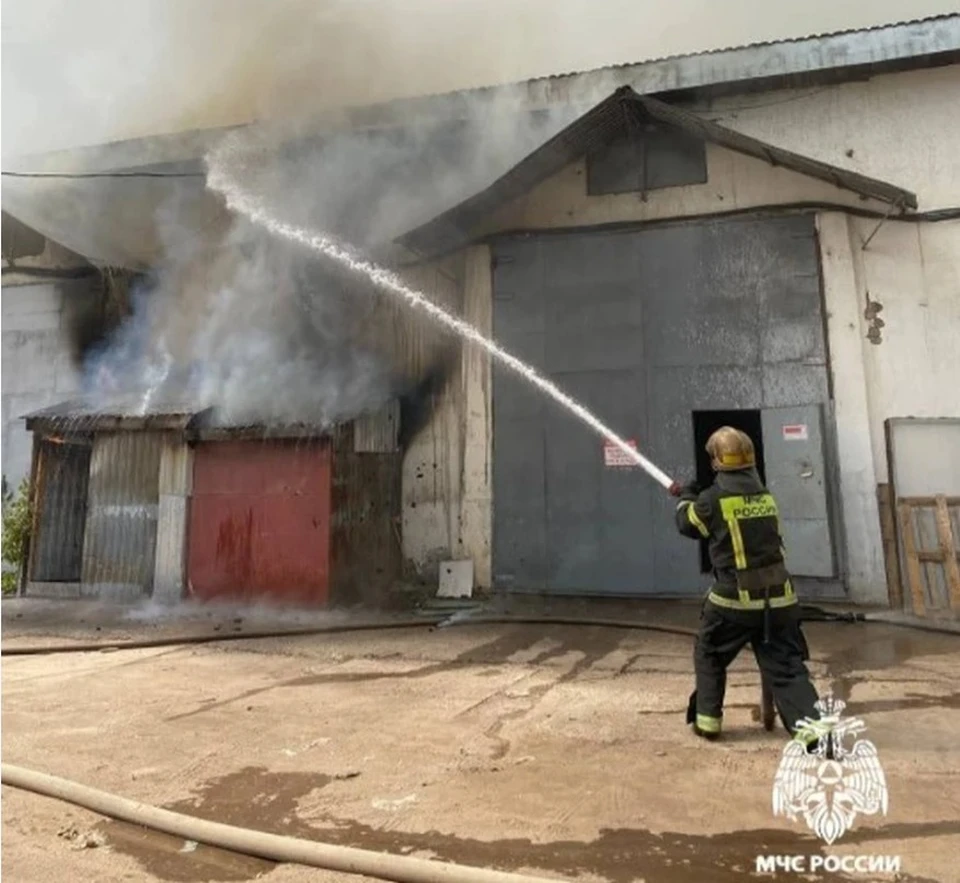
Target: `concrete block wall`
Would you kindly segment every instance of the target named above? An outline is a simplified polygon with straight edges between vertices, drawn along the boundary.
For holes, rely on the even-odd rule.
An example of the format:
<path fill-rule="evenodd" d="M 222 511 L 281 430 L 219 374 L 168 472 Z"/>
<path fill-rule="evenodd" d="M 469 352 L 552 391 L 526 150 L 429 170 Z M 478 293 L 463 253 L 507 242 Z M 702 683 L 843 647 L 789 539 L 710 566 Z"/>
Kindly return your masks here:
<path fill-rule="evenodd" d="M 81 375 L 72 355 L 68 333 L 68 298 L 86 299 L 98 296 L 97 289 L 90 279 L 4 286 L 0 295 L 2 310 L 2 453 L 2 472 L 11 488 L 15 488 L 30 469 L 32 440 L 21 419 L 24 414 L 75 397 L 80 390 Z"/>

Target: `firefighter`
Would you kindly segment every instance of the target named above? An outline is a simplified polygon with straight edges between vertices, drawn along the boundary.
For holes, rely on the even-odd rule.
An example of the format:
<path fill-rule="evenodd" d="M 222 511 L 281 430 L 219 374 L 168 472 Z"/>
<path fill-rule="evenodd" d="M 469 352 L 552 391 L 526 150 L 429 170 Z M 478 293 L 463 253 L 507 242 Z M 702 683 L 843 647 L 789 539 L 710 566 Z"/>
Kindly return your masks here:
<path fill-rule="evenodd" d="M 687 537 L 707 540 L 715 581 L 704 602 L 695 652 L 696 689 L 689 701 L 687 720 L 697 735 L 712 741 L 720 737 L 727 668 L 746 645 L 751 644 L 764 681 L 771 689 L 784 728 L 799 739 L 798 724 L 803 719 L 819 719 L 814 706 L 818 698 L 805 664 L 809 652 L 801 629 L 797 599 L 786 567 L 777 505 L 756 472 L 754 446 L 748 434 L 725 425 L 710 436 L 706 446 L 717 479 L 703 491 L 694 482 L 681 489 L 676 515 L 678 529 Z"/>

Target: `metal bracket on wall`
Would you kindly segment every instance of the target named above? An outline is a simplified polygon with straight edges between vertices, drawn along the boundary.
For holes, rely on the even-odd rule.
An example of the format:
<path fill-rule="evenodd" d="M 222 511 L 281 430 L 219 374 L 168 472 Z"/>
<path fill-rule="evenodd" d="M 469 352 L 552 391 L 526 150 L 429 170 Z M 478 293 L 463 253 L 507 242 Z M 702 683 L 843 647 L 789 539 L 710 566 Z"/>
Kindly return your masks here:
<path fill-rule="evenodd" d="M 870 233 L 862 243 L 861 250 L 865 251 L 869 244 L 879 231 L 883 225 L 895 211 L 902 211 L 902 203 L 898 202 L 894 202 L 889 204 L 888 208 Z"/>

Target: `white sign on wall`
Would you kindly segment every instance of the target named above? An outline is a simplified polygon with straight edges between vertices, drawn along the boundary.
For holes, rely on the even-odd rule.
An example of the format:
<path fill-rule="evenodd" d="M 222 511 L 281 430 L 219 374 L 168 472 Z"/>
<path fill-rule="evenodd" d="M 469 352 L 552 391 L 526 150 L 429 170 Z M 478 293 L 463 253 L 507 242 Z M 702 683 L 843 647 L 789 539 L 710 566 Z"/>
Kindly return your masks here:
<path fill-rule="evenodd" d="M 637 462 L 618 446 L 609 440 L 604 440 L 604 466 L 612 468 L 635 468 L 638 466 Z M 637 450 L 637 443 L 635 439 L 625 439 L 626 443 L 634 450 Z"/>
<path fill-rule="evenodd" d="M 807 424 L 786 424 L 782 426 L 782 435 L 784 440 L 789 441 L 804 441 L 808 440 L 809 434 Z"/>

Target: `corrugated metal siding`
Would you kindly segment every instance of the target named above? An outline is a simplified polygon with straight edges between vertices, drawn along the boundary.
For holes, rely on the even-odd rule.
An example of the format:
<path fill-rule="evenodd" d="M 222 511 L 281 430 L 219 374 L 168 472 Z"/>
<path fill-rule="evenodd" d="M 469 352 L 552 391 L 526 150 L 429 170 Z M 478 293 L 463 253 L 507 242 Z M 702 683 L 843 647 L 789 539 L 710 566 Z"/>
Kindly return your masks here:
<path fill-rule="evenodd" d="M 31 580 L 38 582 L 80 582 L 89 474 L 91 456 L 91 443 L 87 441 L 80 443 L 66 442 L 43 439 L 39 444 L 36 478 L 37 528 L 32 555 Z"/>
<path fill-rule="evenodd" d="M 329 590 L 330 446 L 325 442 L 224 441 L 199 443 L 194 450 L 194 480 L 190 511 L 187 573 L 191 592 L 195 597 L 247 599 L 265 597 L 303 604 L 323 604 Z"/>
<path fill-rule="evenodd" d="M 87 519 L 82 574 L 85 591 L 100 594 L 115 590 L 125 594 L 150 592 L 153 580 L 158 510 L 159 468 L 164 436 L 158 433 L 122 432 L 96 435 L 91 462 Z"/>

